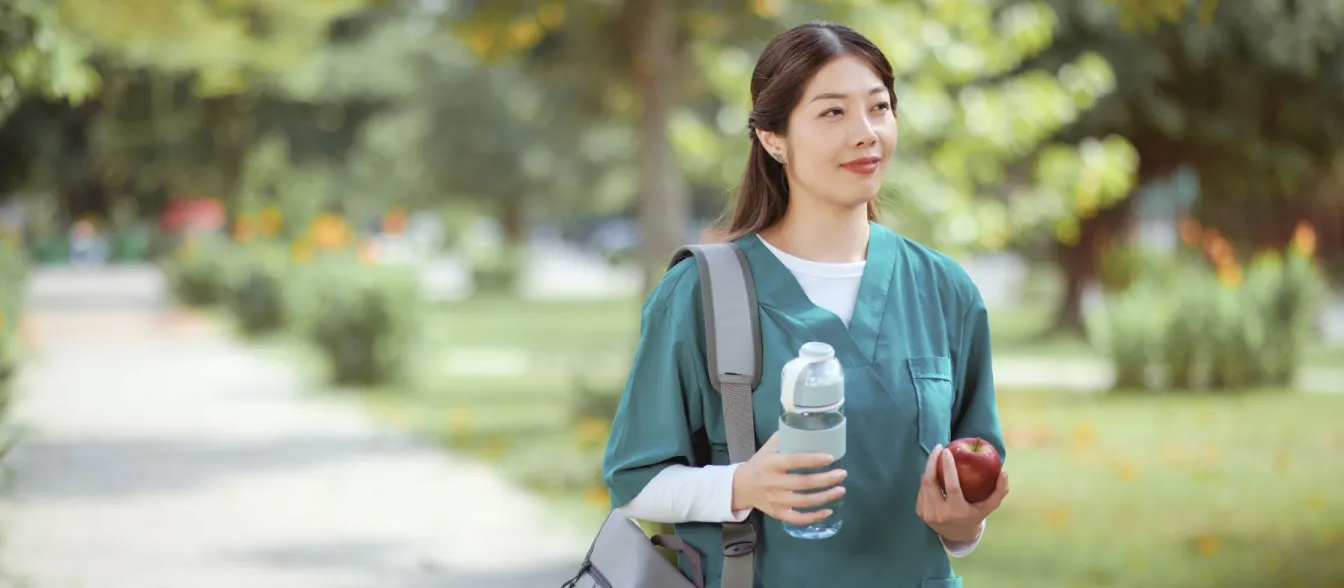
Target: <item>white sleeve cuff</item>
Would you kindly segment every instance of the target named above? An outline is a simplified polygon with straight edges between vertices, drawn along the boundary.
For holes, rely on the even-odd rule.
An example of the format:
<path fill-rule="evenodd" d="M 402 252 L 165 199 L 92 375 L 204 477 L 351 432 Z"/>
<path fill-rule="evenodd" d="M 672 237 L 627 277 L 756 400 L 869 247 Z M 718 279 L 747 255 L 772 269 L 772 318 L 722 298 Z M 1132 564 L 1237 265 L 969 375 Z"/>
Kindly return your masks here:
<path fill-rule="evenodd" d="M 719 506 L 713 516 L 716 522 L 744 522 L 750 514 L 753 509 L 745 509 L 737 511 L 732 511 L 733 491 L 733 483 L 736 470 L 741 464 L 736 463 L 725 466 L 706 466 L 706 470 L 712 471 L 716 479 L 713 486 L 717 491 L 717 496 L 712 503 Z"/>
<path fill-rule="evenodd" d="M 959 542 L 949 541 L 940 537 L 945 549 L 950 556 L 959 558 L 967 556 L 975 550 L 983 535 L 987 523 L 983 520 L 976 535 L 971 541 Z"/>

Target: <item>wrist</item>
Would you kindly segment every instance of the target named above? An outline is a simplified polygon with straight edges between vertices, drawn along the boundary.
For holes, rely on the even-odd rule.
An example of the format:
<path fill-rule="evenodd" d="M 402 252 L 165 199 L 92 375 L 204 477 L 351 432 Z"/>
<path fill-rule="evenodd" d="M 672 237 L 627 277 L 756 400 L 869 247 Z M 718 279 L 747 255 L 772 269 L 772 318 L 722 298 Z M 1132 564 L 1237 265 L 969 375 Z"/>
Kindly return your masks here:
<path fill-rule="evenodd" d="M 742 464 L 734 469 L 732 476 L 731 511 L 738 512 L 754 508 L 750 501 L 747 498 L 747 493 L 743 487 L 745 478 Z"/>
<path fill-rule="evenodd" d="M 945 541 L 956 543 L 967 543 L 975 540 L 980 536 L 982 524 L 980 523 L 955 525 L 942 530 L 939 534 Z"/>

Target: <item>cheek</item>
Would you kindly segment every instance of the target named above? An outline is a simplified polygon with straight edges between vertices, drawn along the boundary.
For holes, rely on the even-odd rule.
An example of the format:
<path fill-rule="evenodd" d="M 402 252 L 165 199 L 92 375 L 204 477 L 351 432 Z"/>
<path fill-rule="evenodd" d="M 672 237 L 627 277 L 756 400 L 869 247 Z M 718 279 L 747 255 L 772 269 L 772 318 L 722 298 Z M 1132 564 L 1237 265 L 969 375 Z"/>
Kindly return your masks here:
<path fill-rule="evenodd" d="M 892 120 L 887 124 L 882 125 L 877 130 L 883 150 L 886 154 L 890 154 L 895 148 L 899 139 L 899 130 L 896 121 Z"/>

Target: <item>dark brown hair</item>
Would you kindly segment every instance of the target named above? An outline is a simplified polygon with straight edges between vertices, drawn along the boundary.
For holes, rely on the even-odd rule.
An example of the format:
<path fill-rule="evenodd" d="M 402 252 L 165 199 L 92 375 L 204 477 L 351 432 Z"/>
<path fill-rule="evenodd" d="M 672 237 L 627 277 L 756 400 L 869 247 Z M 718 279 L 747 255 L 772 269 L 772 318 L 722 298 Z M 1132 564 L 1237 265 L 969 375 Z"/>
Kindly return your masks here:
<path fill-rule="evenodd" d="M 808 22 L 782 33 L 769 43 L 758 60 L 753 73 L 750 89 L 753 107 L 748 119 L 750 151 L 735 203 L 715 232 L 725 241 L 731 241 L 770 227 L 783 217 L 789 202 L 789 191 L 783 165 L 770 156 L 756 135 L 757 129 L 786 136 L 789 117 L 801 99 L 804 89 L 818 71 L 833 59 L 850 53 L 865 59 L 881 79 L 895 102 L 894 77 L 891 65 L 881 50 L 865 37 L 849 27 L 834 22 Z M 870 220 L 877 219 L 877 203 L 870 202 L 867 209 Z"/>

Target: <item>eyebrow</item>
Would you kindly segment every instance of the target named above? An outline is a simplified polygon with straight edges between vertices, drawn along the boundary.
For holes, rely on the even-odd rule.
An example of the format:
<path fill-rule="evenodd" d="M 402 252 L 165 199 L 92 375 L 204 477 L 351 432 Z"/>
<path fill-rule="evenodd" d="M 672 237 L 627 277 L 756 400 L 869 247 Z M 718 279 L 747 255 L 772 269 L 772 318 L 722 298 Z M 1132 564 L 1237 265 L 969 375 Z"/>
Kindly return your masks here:
<path fill-rule="evenodd" d="M 843 93 L 822 93 L 815 96 L 811 99 L 811 102 L 830 99 L 843 99 L 848 98 L 848 95 Z M 885 91 L 886 87 L 882 85 L 879 85 L 874 87 L 870 90 L 869 95 L 881 93 Z"/>

